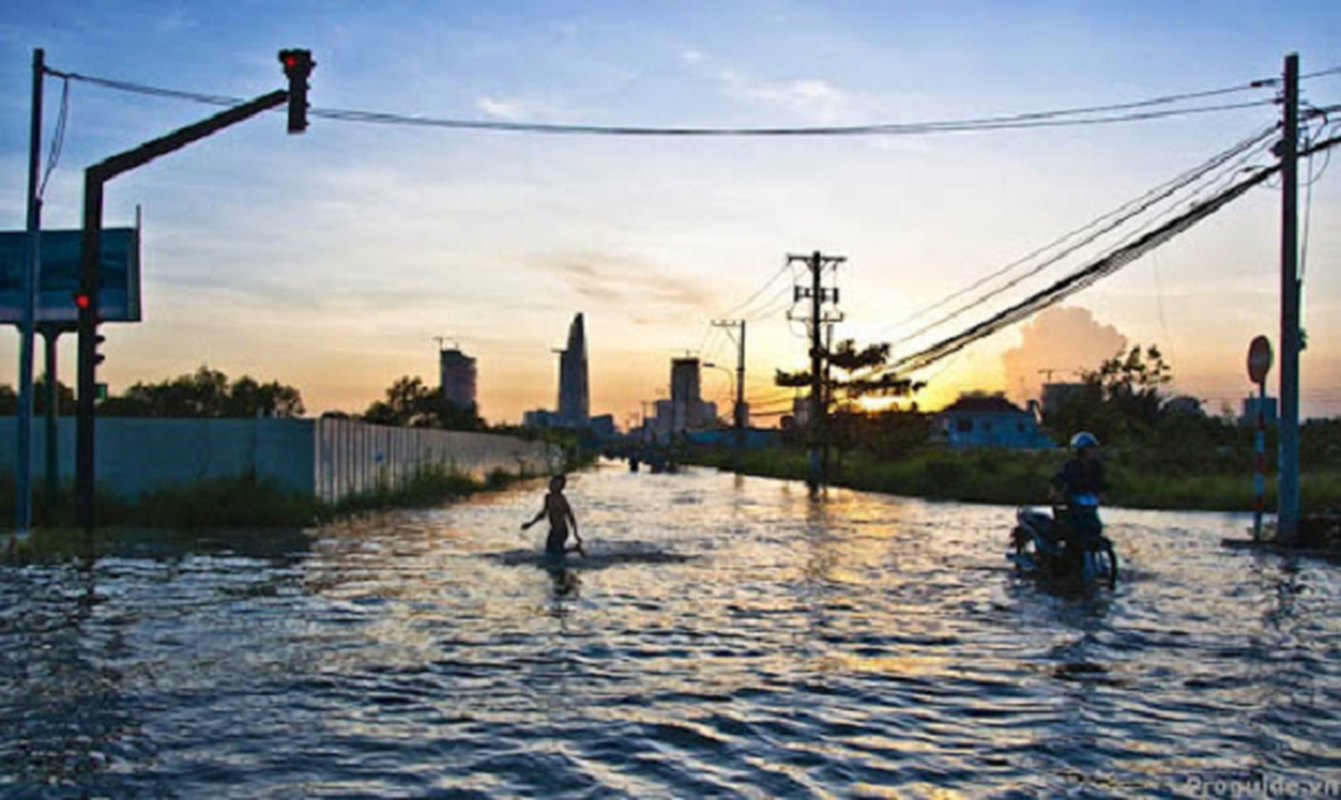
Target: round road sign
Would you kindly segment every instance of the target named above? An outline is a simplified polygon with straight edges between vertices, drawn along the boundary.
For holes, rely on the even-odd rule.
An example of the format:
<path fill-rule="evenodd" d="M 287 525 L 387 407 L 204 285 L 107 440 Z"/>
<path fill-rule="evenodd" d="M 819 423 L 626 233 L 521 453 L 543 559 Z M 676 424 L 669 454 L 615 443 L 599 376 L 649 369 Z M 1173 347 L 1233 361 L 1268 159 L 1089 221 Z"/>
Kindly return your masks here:
<path fill-rule="evenodd" d="M 1267 337 L 1259 335 L 1252 340 L 1248 353 L 1247 364 L 1249 377 L 1255 383 L 1263 383 L 1273 363 L 1273 355 L 1271 346 Z"/>

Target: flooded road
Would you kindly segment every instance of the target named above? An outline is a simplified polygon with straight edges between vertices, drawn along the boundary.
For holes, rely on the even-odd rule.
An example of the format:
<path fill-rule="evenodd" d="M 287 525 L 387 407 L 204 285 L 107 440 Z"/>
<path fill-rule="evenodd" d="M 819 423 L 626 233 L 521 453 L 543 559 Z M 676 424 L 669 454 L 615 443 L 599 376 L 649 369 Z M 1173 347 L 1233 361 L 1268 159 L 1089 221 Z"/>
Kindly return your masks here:
<path fill-rule="evenodd" d="M 608 467 L 574 476 L 567 491 L 597 563 L 552 572 L 520 561 L 516 551 L 541 547 L 543 528 L 517 529 L 540 508 L 541 483 L 435 510 L 397 512 L 285 536 L 242 532 L 191 548 L 156 544 L 103 559 L 89 572 L 66 566 L 0 567 L 0 795 L 35 796 L 731 796 L 1191 796 L 1252 781 L 1341 782 L 1341 568 L 1324 562 L 1229 551 L 1219 541 L 1246 531 L 1245 516 L 1106 510 L 1105 518 L 1124 564 L 1117 590 L 1086 597 L 1058 597 L 1012 575 L 1003 556 L 1014 509 L 912 500 L 839 490 L 816 502 L 799 484 L 700 471 L 654 476 Z"/>

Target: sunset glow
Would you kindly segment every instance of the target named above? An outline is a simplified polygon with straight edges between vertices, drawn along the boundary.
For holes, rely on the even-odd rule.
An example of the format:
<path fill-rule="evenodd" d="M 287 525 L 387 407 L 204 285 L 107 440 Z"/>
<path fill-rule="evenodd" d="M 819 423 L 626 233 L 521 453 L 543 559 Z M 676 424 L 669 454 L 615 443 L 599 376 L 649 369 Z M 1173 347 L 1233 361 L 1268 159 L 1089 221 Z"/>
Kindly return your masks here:
<path fill-rule="evenodd" d="M 436 336 L 447 336 L 478 361 L 481 413 L 492 422 L 517 422 L 526 409 L 554 407 L 559 348 L 573 313 L 586 313 L 593 413 L 612 413 L 622 426 L 667 387 L 670 358 L 689 352 L 734 370 L 734 346 L 709 324 L 722 316 L 749 318 L 748 397 L 757 408 L 774 408 L 791 392 L 769 385 L 775 370 L 805 367 L 807 345 L 788 300 L 800 273 L 776 277 L 790 252 L 842 254 L 839 338 L 893 342 L 896 355 L 972 321 L 968 316 L 906 342 L 907 320 L 1010 262 L 1127 202 L 1277 119 L 1275 105 L 1117 124 L 911 136 L 716 137 L 540 135 L 340 121 L 318 111 L 346 109 L 437 119 L 660 127 L 803 127 L 964 119 L 1126 102 L 1277 77 L 1285 53 L 1299 51 L 1307 74 L 1335 67 L 1341 8 L 1321 0 L 1297 4 L 1279 21 L 1271 4 L 1131 4 L 1083 10 L 1046 2 L 977 7 L 770 2 L 658 4 L 599 9 L 553 3 L 267 6 L 243 4 L 93 6 L 63 1 L 16 5 L 3 12 L 4 152 L 10 189 L 0 207 L 8 230 L 23 229 L 31 48 L 60 70 L 209 95 L 252 97 L 284 85 L 275 52 L 295 45 L 313 51 L 310 128 L 301 136 L 286 137 L 281 113 L 252 121 L 109 184 L 105 224 L 128 225 L 143 206 L 144 323 L 110 328 L 103 372 L 114 392 L 201 366 L 290 383 L 301 389 L 309 412 L 361 411 L 401 374 L 436 380 Z M 941 407 L 966 390 L 1001 391 L 1020 403 L 1035 395 L 1044 375 L 1073 376 L 1124 346 L 1158 344 L 1174 369 L 1176 392 L 1196 395 L 1213 414 L 1249 393 L 1242 359 L 1253 335 L 1278 336 L 1279 195 L 1261 187 L 1162 248 L 1062 304 L 1083 327 L 1020 324 L 924 370 L 919 408 Z M 64 148 L 46 190 L 45 227 L 78 227 L 84 166 L 215 112 L 205 105 L 74 82 Z M 1341 415 L 1341 268 L 1336 172 L 1324 173 L 1308 191 L 1302 400 L 1304 417 Z M 1319 106 L 1341 98 L 1341 75 L 1328 73 L 1306 83 L 1306 98 Z M 61 81 L 47 79 L 47 139 L 59 114 Z M 709 370 L 704 379 L 708 399 L 730 399 L 728 379 Z M 72 384 L 73 345 L 63 342 L 62 379 Z M 16 374 L 15 348 L 5 349 L 0 370 Z"/>

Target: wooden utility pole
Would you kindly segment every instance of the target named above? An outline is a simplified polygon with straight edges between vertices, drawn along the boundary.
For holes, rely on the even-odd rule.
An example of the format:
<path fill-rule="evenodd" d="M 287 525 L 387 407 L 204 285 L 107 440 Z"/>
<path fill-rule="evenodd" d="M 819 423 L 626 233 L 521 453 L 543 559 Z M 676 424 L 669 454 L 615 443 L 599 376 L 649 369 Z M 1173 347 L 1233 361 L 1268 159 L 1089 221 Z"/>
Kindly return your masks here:
<path fill-rule="evenodd" d="M 825 420 L 827 413 L 824 384 L 824 365 L 828 357 L 822 338 L 823 326 L 827 323 L 842 321 L 842 313 L 836 312 L 827 316 L 822 309 L 826 303 L 839 304 L 838 287 L 827 289 L 822 286 L 822 274 L 831 267 L 834 271 L 847 258 L 839 256 L 825 256 L 818 250 L 809 255 L 788 255 L 788 263 L 799 262 L 805 263 L 811 273 L 810 287 L 798 286 L 794 288 L 794 302 L 809 298 L 811 302 L 809 318 L 810 336 L 811 381 L 809 433 L 808 482 L 812 490 L 821 487 L 828 477 L 824 475 L 822 451 L 825 447 Z"/>
<path fill-rule="evenodd" d="M 1281 163 L 1282 185 L 1280 383 L 1280 414 L 1278 426 L 1278 486 L 1277 539 L 1284 544 L 1292 543 L 1297 539 L 1299 519 L 1299 353 L 1301 345 L 1300 318 L 1300 280 L 1298 272 L 1297 215 L 1297 177 L 1299 106 L 1299 61 L 1297 53 L 1285 57 L 1283 93 L 1283 133 L 1278 152 Z"/>

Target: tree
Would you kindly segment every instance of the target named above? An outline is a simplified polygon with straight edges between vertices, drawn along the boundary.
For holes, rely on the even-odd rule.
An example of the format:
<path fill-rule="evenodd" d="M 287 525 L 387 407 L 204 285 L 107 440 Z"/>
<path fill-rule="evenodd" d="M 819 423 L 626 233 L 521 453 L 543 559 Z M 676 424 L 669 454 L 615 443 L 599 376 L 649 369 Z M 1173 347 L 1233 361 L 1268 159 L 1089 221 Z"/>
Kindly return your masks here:
<path fill-rule="evenodd" d="M 121 396 L 109 398 L 99 405 L 99 414 L 110 416 L 200 418 L 284 417 L 301 416 L 305 411 L 299 390 L 275 381 L 263 384 L 246 375 L 231 383 L 223 372 L 202 366 L 196 372 L 154 384 L 136 383 Z"/>
<path fill-rule="evenodd" d="M 870 445 L 871 440 L 863 437 L 869 430 L 866 412 L 857 401 L 867 397 L 908 397 L 925 385 L 889 372 L 879 373 L 888 363 L 891 346 L 887 342 L 860 347 L 851 339 L 841 341 L 834 349 L 821 352 L 821 413 L 827 421 L 826 445 L 837 445 L 841 464 L 842 453 L 860 444 Z M 813 386 L 811 372 L 807 370 L 790 373 L 778 370 L 774 381 L 778 386 L 795 388 Z"/>
<path fill-rule="evenodd" d="M 232 417 L 265 416 L 270 417 L 288 417 L 301 416 L 305 410 L 298 389 L 273 381 L 263 384 L 248 376 L 244 375 L 232 384 L 228 397 L 224 403 L 224 412 L 221 416 Z"/>
<path fill-rule="evenodd" d="M 890 372 L 869 377 L 888 363 L 890 348 L 889 343 L 877 343 L 859 349 L 854 340 L 848 339 L 839 343 L 835 349 L 821 354 L 824 414 L 834 407 L 853 409 L 859 399 L 866 397 L 907 397 L 926 385 Z M 777 370 L 775 384 L 784 387 L 807 387 L 813 385 L 810 370 L 791 372 Z M 834 378 L 832 369 L 844 374 Z"/>
<path fill-rule="evenodd" d="M 57 400 L 56 404 L 57 416 L 66 417 L 75 415 L 77 408 L 76 398 L 72 389 L 57 379 L 55 387 Z M 34 382 L 34 413 L 41 415 L 46 413 L 47 399 L 47 392 L 45 376 Z"/>
<path fill-rule="evenodd" d="M 456 430 L 481 430 L 485 427 L 474 406 L 463 408 L 444 397 L 441 391 L 425 385 L 420 377 L 401 376 L 387 389 L 385 399 L 373 402 L 364 413 L 363 419 L 371 423 L 404 427 L 437 428 Z"/>
<path fill-rule="evenodd" d="M 1082 371 L 1082 385 L 1048 416 L 1047 422 L 1057 436 L 1067 436 L 1078 430 L 1090 430 L 1103 441 L 1121 442 L 1148 438 L 1164 416 L 1165 398 L 1160 389 L 1171 380 L 1171 369 L 1156 346 L 1143 349 L 1137 345 L 1125 354 L 1120 352 L 1104 362 L 1095 371 Z"/>

